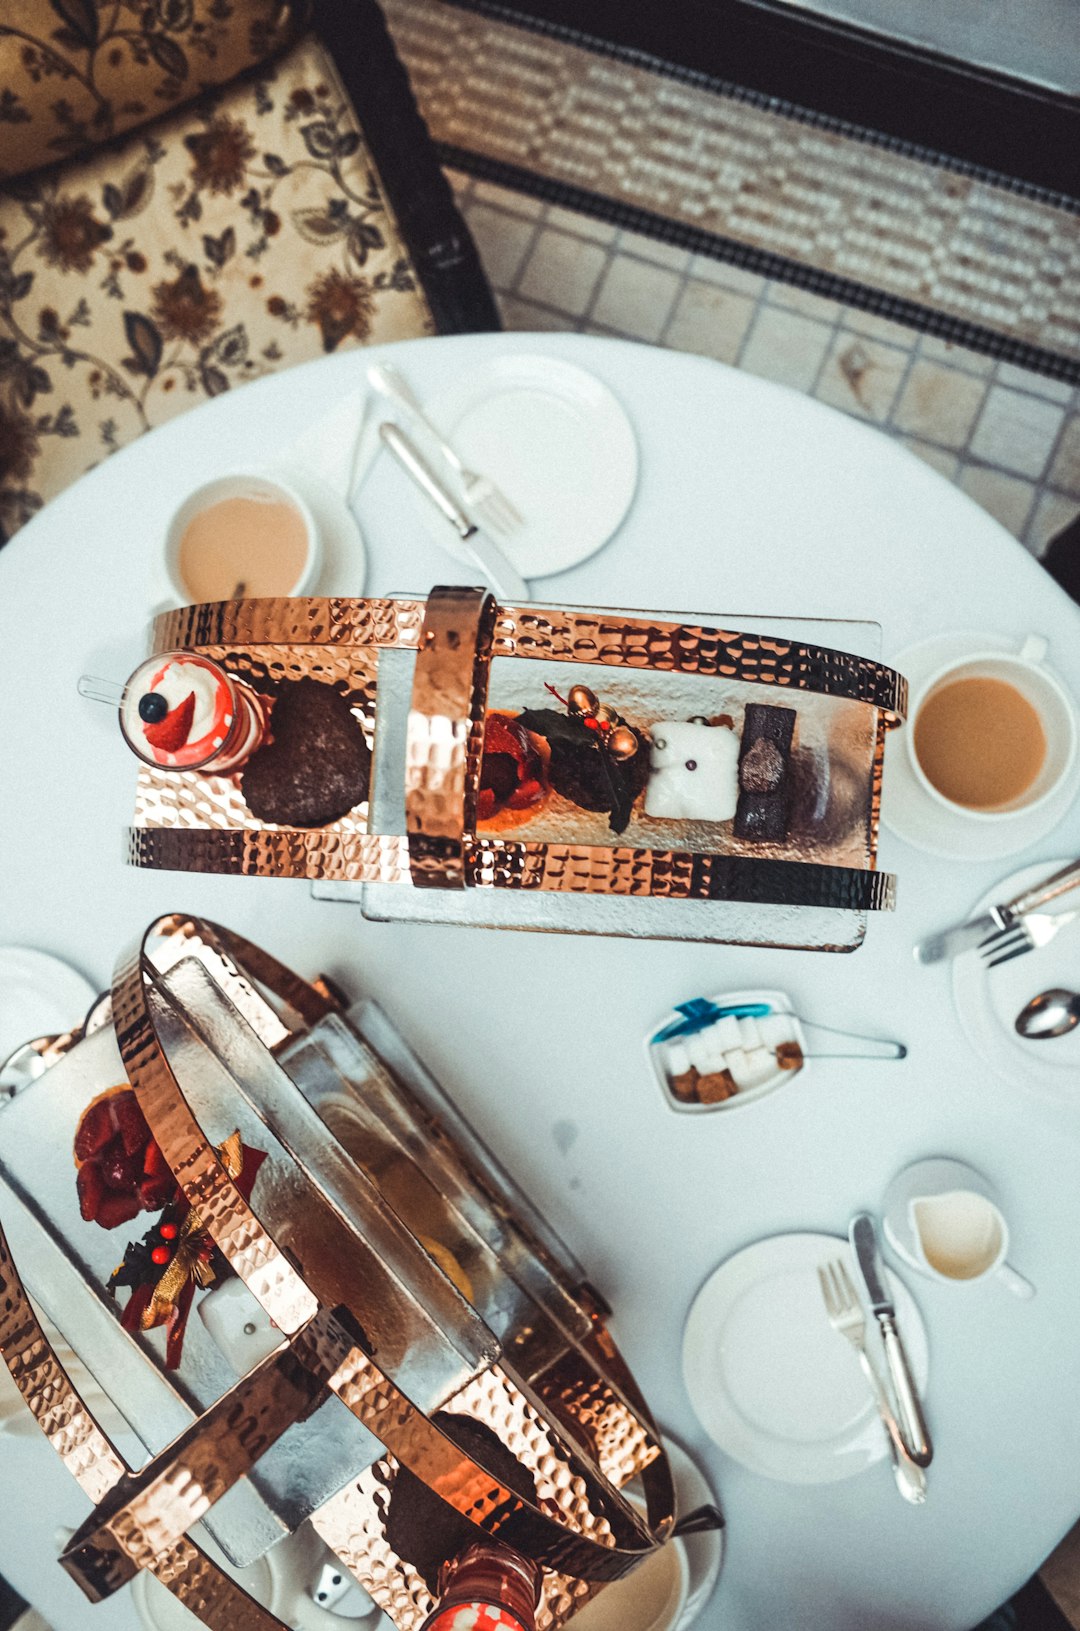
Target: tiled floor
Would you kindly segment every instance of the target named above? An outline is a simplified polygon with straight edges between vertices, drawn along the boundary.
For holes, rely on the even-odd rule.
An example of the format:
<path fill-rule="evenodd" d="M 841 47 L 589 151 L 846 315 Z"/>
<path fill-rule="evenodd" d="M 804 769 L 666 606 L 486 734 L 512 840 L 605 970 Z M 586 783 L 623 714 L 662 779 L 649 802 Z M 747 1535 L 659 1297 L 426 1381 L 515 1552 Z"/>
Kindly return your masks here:
<path fill-rule="evenodd" d="M 878 425 L 960 486 L 1037 554 L 1080 510 L 1080 390 L 731 265 L 683 250 L 454 172 L 451 179 L 496 292 L 507 328 L 521 331 L 554 330 L 610 334 L 707 355 L 803 391 L 836 408 Z"/>

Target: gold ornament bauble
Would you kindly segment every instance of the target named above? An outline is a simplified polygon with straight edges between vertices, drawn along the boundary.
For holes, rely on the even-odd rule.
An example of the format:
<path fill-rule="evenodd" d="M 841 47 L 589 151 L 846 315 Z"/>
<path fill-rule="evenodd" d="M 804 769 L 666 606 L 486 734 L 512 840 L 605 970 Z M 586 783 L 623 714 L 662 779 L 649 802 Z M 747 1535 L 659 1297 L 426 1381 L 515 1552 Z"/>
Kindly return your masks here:
<path fill-rule="evenodd" d="M 571 712 L 580 715 L 590 715 L 595 713 L 598 705 L 598 700 L 594 692 L 586 686 L 580 685 L 575 685 L 570 688 L 568 695 L 568 705 Z"/>
<path fill-rule="evenodd" d="M 606 743 L 608 750 L 615 759 L 621 761 L 632 758 L 638 751 L 639 744 L 638 739 L 633 730 L 626 726 L 617 726 L 606 739 Z"/>
<path fill-rule="evenodd" d="M 614 727 L 619 724 L 619 716 L 616 710 L 610 706 L 605 704 L 599 704 L 595 710 L 595 715 L 598 720 L 603 723 L 605 722 Z"/>

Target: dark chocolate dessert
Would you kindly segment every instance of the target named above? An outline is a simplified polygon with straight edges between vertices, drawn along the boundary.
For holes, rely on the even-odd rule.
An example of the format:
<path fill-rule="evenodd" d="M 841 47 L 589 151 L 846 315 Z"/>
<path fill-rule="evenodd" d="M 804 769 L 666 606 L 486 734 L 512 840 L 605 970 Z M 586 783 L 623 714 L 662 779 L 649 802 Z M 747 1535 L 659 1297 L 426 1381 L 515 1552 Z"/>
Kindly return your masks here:
<path fill-rule="evenodd" d="M 746 706 L 744 719 L 739 766 L 739 796 L 733 826 L 734 836 L 744 841 L 781 842 L 788 836 L 791 803 L 790 762 L 796 715 L 795 709 L 753 703 Z"/>
<path fill-rule="evenodd" d="M 332 686 L 306 677 L 284 685 L 275 702 L 270 720 L 271 740 L 256 751 L 241 774 L 241 790 L 251 812 L 261 820 L 294 827 L 320 827 L 345 815 L 369 795 L 371 756 L 361 726 L 344 697 Z"/>

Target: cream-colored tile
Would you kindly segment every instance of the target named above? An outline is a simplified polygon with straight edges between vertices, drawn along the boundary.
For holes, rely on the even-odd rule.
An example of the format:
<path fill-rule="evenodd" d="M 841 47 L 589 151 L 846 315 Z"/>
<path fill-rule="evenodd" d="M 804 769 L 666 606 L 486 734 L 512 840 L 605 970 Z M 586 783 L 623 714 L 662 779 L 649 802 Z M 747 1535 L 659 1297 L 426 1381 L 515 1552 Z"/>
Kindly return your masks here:
<path fill-rule="evenodd" d="M 919 336 L 917 331 L 875 314 L 847 308 L 842 325 L 844 329 L 912 351 L 916 348 Z"/>
<path fill-rule="evenodd" d="M 999 470 L 971 464 L 962 467 L 957 484 L 1017 538 L 1022 536 L 1033 506 L 1035 491 L 1034 484 Z"/>
<path fill-rule="evenodd" d="M 917 357 L 893 414 L 893 422 L 898 429 L 956 450 L 963 446 L 975 422 L 984 399 L 986 386 L 982 379 Z"/>
<path fill-rule="evenodd" d="M 770 279 L 766 296 L 767 302 L 771 305 L 784 309 L 798 312 L 822 322 L 835 323 L 842 310 L 840 303 L 805 289 Z"/>
<path fill-rule="evenodd" d="M 828 327 L 798 314 L 761 306 L 739 361 L 740 368 L 803 391 L 811 390 L 833 335 Z"/>
<path fill-rule="evenodd" d="M 657 341 L 663 332 L 682 281 L 677 274 L 667 269 L 620 256 L 611 260 L 600 287 L 591 314 L 595 322 L 624 334 L 649 341 Z"/>
<path fill-rule="evenodd" d="M 979 459 L 1029 477 L 1039 478 L 1048 463 L 1064 419 L 1064 411 L 1059 405 L 996 384 L 991 388 L 971 440 L 971 451 Z"/>
<path fill-rule="evenodd" d="M 765 293 L 769 281 L 762 275 L 709 256 L 697 254 L 691 258 L 689 273 L 692 278 L 714 283 L 755 298 Z"/>
<path fill-rule="evenodd" d="M 1031 393 L 1064 405 L 1071 400 L 1074 388 L 1070 383 L 1049 378 L 1030 369 L 1026 369 L 1010 363 L 999 363 L 995 377 L 998 383 Z"/>
<path fill-rule="evenodd" d="M 474 203 L 468 213 L 467 220 L 488 278 L 496 291 L 510 288 L 519 273 L 537 230 L 535 222 L 485 204 Z"/>
<path fill-rule="evenodd" d="M 575 332 L 580 326 L 579 319 L 567 313 L 521 299 L 517 296 L 503 293 L 495 295 L 505 330 L 517 332 Z"/>
<path fill-rule="evenodd" d="M 943 362 L 969 373 L 985 377 L 991 375 L 996 367 L 994 359 L 951 341 L 929 335 L 923 335 L 919 345 L 920 355 L 934 361 Z"/>
<path fill-rule="evenodd" d="M 734 363 L 756 308 L 754 300 L 745 295 L 693 278 L 684 286 L 663 339 L 665 346 L 708 356 L 727 363 Z"/>
<path fill-rule="evenodd" d="M 620 233 L 616 246 L 617 254 L 628 254 L 680 273 L 685 272 L 691 259 L 690 252 L 686 249 L 650 236 L 624 230 Z"/>
<path fill-rule="evenodd" d="M 870 338 L 841 331 L 834 337 L 825 367 L 813 393 L 818 399 L 856 415 L 880 423 L 887 419 L 909 363 L 909 354 L 895 347 L 882 344 Z"/>
<path fill-rule="evenodd" d="M 473 180 L 473 197 L 480 202 L 490 203 L 518 214 L 534 219 L 539 218 L 545 209 L 543 202 L 529 194 L 481 180 Z"/>
<path fill-rule="evenodd" d="M 954 480 L 960 468 L 960 461 L 957 455 L 942 448 L 913 438 L 903 437 L 901 441 L 910 451 L 949 480 Z"/>
<path fill-rule="evenodd" d="M 1051 490 L 1044 490 L 1036 505 L 1034 513 L 1029 522 L 1025 542 L 1037 554 L 1041 554 L 1051 540 L 1080 514 L 1080 498 Z"/>
<path fill-rule="evenodd" d="M 533 299 L 579 316 L 587 309 L 607 260 L 606 252 L 598 245 L 545 227 L 539 235 L 520 279 L 517 292 L 526 299 Z"/>
<path fill-rule="evenodd" d="M 550 206 L 545 217 L 546 224 L 557 229 L 603 244 L 611 244 L 618 235 L 618 227 L 581 212 L 572 210 L 559 206 Z"/>
<path fill-rule="evenodd" d="M 1050 481 L 1057 487 L 1071 494 L 1080 496 L 1080 412 L 1070 415 L 1059 443 L 1049 475 Z"/>

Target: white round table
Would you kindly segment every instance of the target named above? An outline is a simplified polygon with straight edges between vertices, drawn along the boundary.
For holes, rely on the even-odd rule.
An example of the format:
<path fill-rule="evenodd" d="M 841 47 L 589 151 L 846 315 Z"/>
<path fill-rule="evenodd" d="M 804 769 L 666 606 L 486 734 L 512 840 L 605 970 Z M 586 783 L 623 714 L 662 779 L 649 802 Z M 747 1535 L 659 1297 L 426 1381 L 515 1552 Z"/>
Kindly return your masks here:
<path fill-rule="evenodd" d="M 159 594 L 154 566 L 169 509 L 195 484 L 284 445 L 362 379 L 369 352 L 312 363 L 215 399 L 121 452 L 57 499 L 0 553 L 2 940 L 54 951 L 104 985 L 116 953 L 161 911 L 188 910 L 232 925 L 308 975 L 321 970 L 378 998 L 569 1242 L 614 1307 L 614 1330 L 660 1422 L 701 1460 L 729 1518 L 726 1564 L 702 1631 L 905 1631 L 971 1627 L 1029 1576 L 1080 1511 L 1080 1106 L 1036 1098 L 990 1075 L 964 1040 L 952 1008 L 948 969 L 915 967 L 912 942 L 962 916 L 985 889 L 1024 862 L 1080 852 L 1080 812 L 1073 810 L 1042 843 L 1003 863 L 937 861 L 882 832 L 880 864 L 899 874 L 899 910 L 871 918 L 865 946 L 849 956 L 367 923 L 355 906 L 313 901 L 305 883 L 143 872 L 122 865 L 122 830 L 132 815 L 135 769 L 110 715 L 75 696 L 79 673 L 125 676 L 144 650 L 146 612 Z M 642 450 L 638 497 L 613 543 L 579 568 L 534 586 L 543 600 L 707 612 L 878 619 L 886 662 L 912 641 L 953 628 L 1047 636 L 1057 670 L 1080 696 L 1080 615 L 1027 553 L 967 498 L 883 436 L 801 396 L 703 359 L 590 337 L 506 335 L 409 342 L 393 356 L 426 396 L 492 353 L 523 350 L 572 359 L 604 378 L 628 409 Z M 844 1233 L 853 1210 L 875 1206 L 895 1171 L 934 1153 L 961 1156 L 994 1179 L 1013 1230 L 1012 1260 L 1039 1288 L 1027 1304 L 991 1285 L 959 1292 L 904 1274 L 929 1327 L 931 1374 L 928 1408 L 937 1450 L 925 1509 L 904 1507 L 883 1464 L 845 1482 L 809 1487 L 772 1482 L 744 1470 L 704 1439 L 682 1387 L 679 1344 L 689 1304 L 714 1265 L 756 1238 L 794 1229 Z M 797 1011 L 830 1024 L 903 1038 L 911 1052 L 901 1066 L 839 1061 L 737 1115 L 679 1117 L 666 1110 L 642 1053 L 642 1034 L 676 1001 L 749 985 L 789 991 Z M 52 1561 L 54 1528 L 80 1522 L 87 1504 L 42 1439 L 0 1442 L 0 1569 L 60 1631 L 133 1626 L 128 1593 L 92 1610 Z M 357 503 L 371 558 L 368 592 L 417 591 L 470 574 L 428 539 L 401 473 L 380 457 Z"/>

